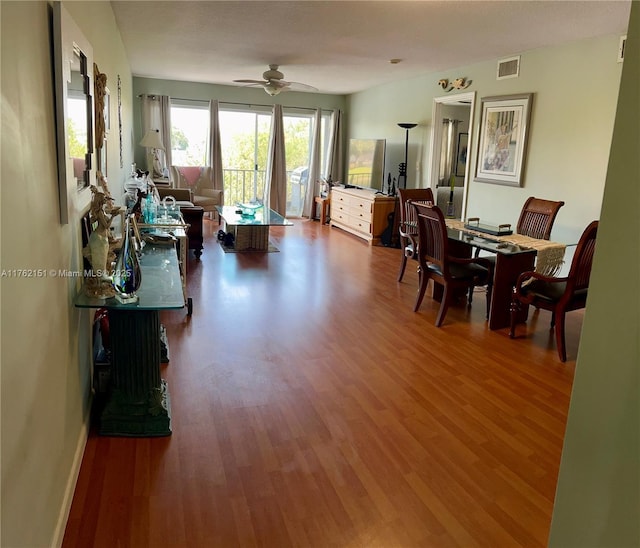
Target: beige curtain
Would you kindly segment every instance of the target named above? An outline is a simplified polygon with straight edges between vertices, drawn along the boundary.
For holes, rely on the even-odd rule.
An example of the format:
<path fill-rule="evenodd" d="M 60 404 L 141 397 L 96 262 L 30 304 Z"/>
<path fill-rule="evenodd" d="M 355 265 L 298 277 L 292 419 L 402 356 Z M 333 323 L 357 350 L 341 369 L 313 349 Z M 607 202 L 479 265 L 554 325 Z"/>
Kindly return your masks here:
<path fill-rule="evenodd" d="M 329 147 L 329 155 L 327 165 L 327 176 L 331 176 L 332 181 L 335 183 L 341 181 L 344 174 L 344 153 L 343 124 L 343 118 L 341 110 L 333 110 L 331 118 L 331 131 Z"/>
<path fill-rule="evenodd" d="M 269 207 L 281 215 L 286 216 L 286 161 L 284 139 L 283 114 L 281 105 L 276 104 L 273 107 L 271 128 L 267 160 L 267 166 L 264 201 L 265 207 Z"/>
<path fill-rule="evenodd" d="M 221 143 L 219 113 L 219 104 L 218 100 L 213 100 L 209 102 L 210 124 L 210 131 L 208 143 L 209 148 L 208 153 L 209 164 L 212 169 L 213 187 L 216 190 L 224 190 L 223 167 L 222 162 Z"/>
<path fill-rule="evenodd" d="M 144 137 L 149 129 L 158 130 L 160 139 L 166 149 L 157 151 L 163 171 L 163 175 L 168 177 L 168 167 L 171 162 L 171 131 L 170 108 L 170 96 L 146 95 L 142 95 L 142 129 L 140 140 Z M 146 166 L 149 171 L 152 172 L 152 156 L 150 150 L 145 150 Z"/>
<path fill-rule="evenodd" d="M 316 109 L 314 118 L 313 135 L 311 147 L 310 162 L 308 176 L 307 187 L 303 209 L 302 216 L 307 217 L 311 220 L 314 215 L 315 201 L 315 197 L 319 195 L 320 191 L 318 182 L 322 175 L 321 170 L 321 142 L 322 114 L 320 109 Z"/>
<path fill-rule="evenodd" d="M 165 150 L 161 152 L 161 160 L 164 170 L 164 176 L 169 178 L 169 168 L 172 164 L 171 151 L 172 147 L 171 138 L 171 101 L 169 96 L 160 96 L 160 111 L 161 117 L 160 128 L 160 137 L 165 148 Z"/>

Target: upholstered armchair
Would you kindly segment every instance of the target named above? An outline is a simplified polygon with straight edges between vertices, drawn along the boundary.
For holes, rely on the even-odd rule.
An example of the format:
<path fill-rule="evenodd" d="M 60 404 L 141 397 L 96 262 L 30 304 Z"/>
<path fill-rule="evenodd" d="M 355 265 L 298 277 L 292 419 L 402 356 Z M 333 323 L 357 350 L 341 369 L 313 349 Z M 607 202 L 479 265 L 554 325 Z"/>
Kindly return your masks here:
<path fill-rule="evenodd" d="M 179 189 L 189 189 L 191 193 L 192 203 L 196 206 L 202 207 L 205 213 L 215 213 L 215 206 L 222 206 L 224 202 L 223 190 L 214 188 L 213 169 L 210 167 L 188 166 L 171 166 L 172 187 Z"/>

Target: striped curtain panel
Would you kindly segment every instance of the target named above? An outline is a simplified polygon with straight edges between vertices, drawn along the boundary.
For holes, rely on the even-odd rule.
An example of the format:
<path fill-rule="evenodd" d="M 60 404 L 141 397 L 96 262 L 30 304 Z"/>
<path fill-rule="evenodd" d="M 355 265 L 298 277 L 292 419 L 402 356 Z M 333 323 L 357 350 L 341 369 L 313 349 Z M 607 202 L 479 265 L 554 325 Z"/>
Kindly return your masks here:
<path fill-rule="evenodd" d="M 266 174 L 264 202 L 265 207 L 269 207 L 281 215 L 286 216 L 286 162 L 284 138 L 283 112 L 281 105 L 276 104 L 273 107 L 271 128 L 267 160 L 267 170 Z"/>
<path fill-rule="evenodd" d="M 213 187 L 216 190 L 224 190 L 223 170 L 222 159 L 219 114 L 219 104 L 218 100 L 212 100 L 209 102 L 210 124 L 210 131 L 208 143 L 209 147 L 208 153 L 209 165 L 212 169 Z"/>

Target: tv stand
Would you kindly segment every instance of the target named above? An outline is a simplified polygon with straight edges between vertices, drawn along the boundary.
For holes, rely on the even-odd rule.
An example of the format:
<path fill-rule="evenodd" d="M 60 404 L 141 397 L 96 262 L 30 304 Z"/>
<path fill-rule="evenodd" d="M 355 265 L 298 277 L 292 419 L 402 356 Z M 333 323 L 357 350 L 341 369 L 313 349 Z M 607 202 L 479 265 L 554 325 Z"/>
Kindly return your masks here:
<path fill-rule="evenodd" d="M 380 237 L 389 222 L 389 214 L 394 211 L 396 198 L 378 194 L 374 190 L 355 188 L 342 188 L 334 187 L 331 192 L 331 219 L 329 224 L 333 227 L 337 227 L 365 240 L 370 245 L 376 245 L 380 243 Z"/>

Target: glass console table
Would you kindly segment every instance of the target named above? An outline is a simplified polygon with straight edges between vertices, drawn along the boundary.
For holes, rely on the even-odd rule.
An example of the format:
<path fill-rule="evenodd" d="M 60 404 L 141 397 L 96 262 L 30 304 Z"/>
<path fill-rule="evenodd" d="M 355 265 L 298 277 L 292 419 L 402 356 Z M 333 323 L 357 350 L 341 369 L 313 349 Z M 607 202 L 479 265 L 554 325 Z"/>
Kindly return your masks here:
<path fill-rule="evenodd" d="M 142 233 L 150 233 L 167 232 L 173 235 L 178 240 L 177 247 L 185 304 L 187 307 L 187 315 L 192 316 L 193 304 L 192 299 L 188 297 L 186 288 L 188 243 L 187 230 L 189 226 L 184 220 L 179 208 L 166 208 L 162 206 L 158 208 L 158 213 L 156 219 L 153 223 L 140 223 L 137 225 Z"/>
<path fill-rule="evenodd" d="M 185 306 L 182 282 L 176 253 L 173 247 L 161 247 L 146 245 L 140 258 L 142 277 L 141 285 L 137 293 L 139 302 L 131 304 L 121 304 L 114 298 L 99 299 L 86 296 L 82 290 L 73 303 L 79 308 L 106 308 L 108 312 L 111 345 L 112 387 L 100 419 L 100 434 L 119 436 L 165 436 L 171 434 L 169 394 L 167 384 L 160 376 L 161 341 L 160 310 L 180 309 Z"/>

